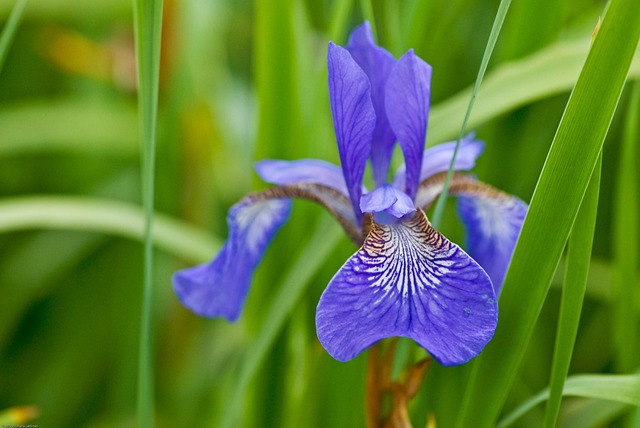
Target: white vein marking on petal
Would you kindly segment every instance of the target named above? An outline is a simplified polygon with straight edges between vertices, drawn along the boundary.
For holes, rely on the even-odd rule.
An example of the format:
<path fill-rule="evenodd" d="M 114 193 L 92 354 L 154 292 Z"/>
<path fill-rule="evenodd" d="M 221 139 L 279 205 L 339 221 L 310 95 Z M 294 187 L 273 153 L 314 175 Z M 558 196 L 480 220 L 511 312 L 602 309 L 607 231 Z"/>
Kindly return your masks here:
<path fill-rule="evenodd" d="M 457 247 L 444 239 L 429 225 L 423 213 L 419 212 L 410 219 L 395 225 L 382 225 L 376 224 L 366 241 L 365 246 L 359 251 L 361 263 L 356 264 L 357 271 L 371 274 L 369 278 L 371 282 L 370 287 L 379 289 L 383 291 L 375 303 L 378 303 L 393 291 L 401 295 L 404 300 L 426 288 L 439 289 L 442 282 L 441 278 L 452 272 L 451 266 L 455 263 L 451 258 L 457 252 Z M 443 305 L 434 301 L 442 309 Z"/>

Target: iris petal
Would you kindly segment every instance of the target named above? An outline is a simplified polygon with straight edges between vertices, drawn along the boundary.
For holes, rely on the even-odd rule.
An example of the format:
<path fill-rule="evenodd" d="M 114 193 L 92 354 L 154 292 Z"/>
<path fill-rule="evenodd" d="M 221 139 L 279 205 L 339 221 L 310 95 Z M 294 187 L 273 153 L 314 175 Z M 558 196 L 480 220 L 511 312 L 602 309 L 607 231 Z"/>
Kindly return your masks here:
<path fill-rule="evenodd" d="M 455 149 L 456 141 L 442 143 L 429 148 L 424 152 L 423 157 L 420 175 L 420 182 L 438 173 L 443 172 L 448 170 Z M 454 167 L 454 171 L 464 171 L 473 169 L 477 158 L 481 155 L 484 149 L 484 142 L 474 139 L 474 134 L 469 134 L 461 140 Z M 405 184 L 405 165 L 403 164 L 398 169 L 393 184 L 396 188 L 402 188 Z"/>
<path fill-rule="evenodd" d="M 398 140 L 404 154 L 406 167 L 406 193 L 413 199 L 419 184 L 423 152 L 427 128 L 427 123 L 430 105 L 430 91 L 431 69 L 429 65 L 414 54 L 413 49 L 409 51 L 399 59 L 390 74 L 386 85 L 385 102 L 387 116 L 391 127 Z"/>
<path fill-rule="evenodd" d="M 178 297 L 183 304 L 198 315 L 209 317 L 223 317 L 231 321 L 236 320 L 242 308 L 256 267 L 277 230 L 287 221 L 292 201 L 285 199 L 262 200 L 256 203 L 248 197 L 238 203 L 231 208 L 227 219 L 230 231 L 229 237 L 219 254 L 210 262 L 176 272 L 173 278 L 174 288 Z"/>
<path fill-rule="evenodd" d="M 369 23 L 365 22 L 352 31 L 347 48 L 353 58 L 366 74 L 371 84 L 371 98 L 376 117 L 376 123 L 373 135 L 371 153 L 371 163 L 374 180 L 377 187 L 386 182 L 390 162 L 393 152 L 395 137 L 387 119 L 385 107 L 385 87 L 389 74 L 395 63 L 394 57 L 386 50 L 376 45 Z"/>
<path fill-rule="evenodd" d="M 320 160 L 312 159 L 304 159 L 293 161 L 289 161 L 265 159 L 258 162 L 254 165 L 255 169 L 258 174 L 264 181 L 272 184 L 283 185 L 302 183 L 315 183 L 330 187 L 341 192 L 346 196 L 350 196 L 348 192 L 342 171 L 339 167 L 331 163 Z"/>
<path fill-rule="evenodd" d="M 499 192 L 489 192 L 484 194 L 460 196 L 458 200 L 458 210 L 467 230 L 467 248 L 470 254 L 485 270 L 491 278 L 498 294 L 500 290 L 527 211 L 527 204 L 515 197 Z"/>
<path fill-rule="evenodd" d="M 348 50 L 329 42 L 328 56 L 329 93 L 335 132 L 344 176 L 354 210 L 360 220 L 361 216 L 359 203 L 362 192 L 362 180 L 366 163 L 371 151 L 371 140 L 376 120 L 374 109 L 371 101 L 369 80 L 364 72 L 353 59 Z"/>
<path fill-rule="evenodd" d="M 317 308 L 316 323 L 319 340 L 331 356 L 340 361 L 348 361 L 381 339 L 394 336 L 410 337 L 427 350 L 443 365 L 461 364 L 476 356 L 493 336 L 497 322 L 497 303 L 490 279 L 481 267 L 463 251 L 432 228 L 423 211 L 417 211 L 410 218 L 396 225 L 387 226 L 374 223 L 361 249 L 347 261 L 331 281 L 321 298 Z"/>

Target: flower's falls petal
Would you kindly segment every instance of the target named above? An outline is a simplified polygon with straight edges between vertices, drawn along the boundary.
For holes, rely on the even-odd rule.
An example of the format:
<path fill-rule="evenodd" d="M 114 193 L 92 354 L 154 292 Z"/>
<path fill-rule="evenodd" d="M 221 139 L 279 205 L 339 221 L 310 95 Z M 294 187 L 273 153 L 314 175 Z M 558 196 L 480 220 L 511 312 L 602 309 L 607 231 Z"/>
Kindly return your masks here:
<path fill-rule="evenodd" d="M 301 183 L 315 183 L 330 187 L 341 192 L 346 196 L 350 196 L 348 192 L 342 171 L 339 167 L 331 163 L 320 160 L 312 159 L 304 159 L 293 161 L 289 161 L 265 159 L 258 162 L 254 165 L 256 171 L 261 178 L 266 182 L 278 185 L 285 185 Z"/>
<path fill-rule="evenodd" d="M 376 124 L 373 134 L 371 153 L 371 163 L 374 180 L 377 186 L 381 186 L 386 180 L 395 142 L 395 137 L 387 119 L 385 107 L 385 87 L 388 76 L 395 63 L 393 56 L 385 49 L 376 45 L 369 22 L 365 22 L 353 31 L 346 47 L 353 58 L 366 74 L 371 84 L 371 98 L 376 116 Z"/>
<path fill-rule="evenodd" d="M 411 199 L 403 192 L 390 185 L 386 184 L 362 196 L 360 204 L 360 208 L 364 212 L 374 213 L 385 212 L 392 215 L 393 217 L 400 218 L 407 214 L 412 212 L 416 209 Z"/>
<path fill-rule="evenodd" d="M 406 193 L 413 199 L 420 181 L 420 176 L 430 103 L 430 91 L 431 69 L 429 65 L 414 54 L 413 49 L 409 51 L 399 59 L 390 74 L 386 85 L 385 102 L 387 116 L 391 127 L 403 151 L 406 167 Z"/>
<path fill-rule="evenodd" d="M 464 195 L 458 198 L 458 210 L 467 231 L 467 243 L 466 247 L 470 255 L 482 266 L 492 279 L 497 294 L 499 294 L 509 264 L 527 211 L 527 204 L 517 198 L 501 192 L 487 190 L 486 192 L 463 193 L 457 192 L 453 193 Z"/>
<path fill-rule="evenodd" d="M 236 320 L 242 308 L 256 267 L 277 230 L 287 221 L 290 211 L 292 201 L 285 199 L 275 199 L 255 201 L 249 198 L 245 198 L 230 209 L 227 219 L 230 231 L 228 239 L 220 252 L 211 262 L 176 272 L 173 278 L 174 288 L 178 297 L 183 304 L 198 315 L 209 317 L 223 317 L 231 321 Z"/>
<path fill-rule="evenodd" d="M 316 317 L 317 334 L 323 346 L 336 360 L 347 361 L 381 339 L 394 336 L 404 336 L 412 338 L 443 365 L 461 364 L 476 356 L 493 336 L 497 322 L 497 303 L 490 279 L 481 267 L 463 251 L 432 228 L 423 211 L 417 211 L 410 218 L 396 225 L 386 226 L 374 223 L 361 249 L 348 260 L 334 277 L 323 294 L 318 305 Z"/>
<path fill-rule="evenodd" d="M 348 50 L 329 42 L 328 53 L 328 69 L 330 101 L 335 131 L 344 177 L 354 210 L 360 220 L 359 202 L 362 192 L 362 180 L 366 163 L 370 153 L 372 134 L 375 127 L 376 119 L 371 99 L 369 80 L 364 72 L 353 59 Z"/>
<path fill-rule="evenodd" d="M 255 201 L 283 198 L 294 199 L 292 198 L 304 199 L 315 202 L 321 205 L 338 220 L 351 240 L 357 245 L 361 245 L 364 240 L 360 223 L 355 214 L 349 197 L 333 188 L 315 183 L 298 183 L 296 184 L 272 187 L 260 192 L 253 193 L 245 198 Z"/>
<path fill-rule="evenodd" d="M 442 143 L 425 150 L 423 157 L 420 178 L 420 182 L 434 175 L 448 170 L 455 149 L 456 141 Z M 454 171 L 467 171 L 474 168 L 476 160 L 482 153 L 484 149 L 484 142 L 474 139 L 474 134 L 469 134 L 460 141 L 460 145 L 454 165 Z M 403 188 L 405 185 L 405 165 L 401 165 L 398 169 L 393 184 L 396 188 Z"/>

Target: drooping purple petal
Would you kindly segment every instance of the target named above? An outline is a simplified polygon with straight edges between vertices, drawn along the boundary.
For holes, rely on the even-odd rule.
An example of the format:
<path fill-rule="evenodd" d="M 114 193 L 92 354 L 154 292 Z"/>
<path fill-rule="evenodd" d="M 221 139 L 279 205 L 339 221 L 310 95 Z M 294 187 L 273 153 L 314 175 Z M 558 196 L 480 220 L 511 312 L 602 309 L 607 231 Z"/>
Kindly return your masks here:
<path fill-rule="evenodd" d="M 304 159 L 293 161 L 289 161 L 265 159 L 258 162 L 254 165 L 256 171 L 261 178 L 266 182 L 278 185 L 285 185 L 301 183 L 315 183 L 330 187 L 341 192 L 346 196 L 350 196 L 348 192 L 342 171 L 339 167 L 331 163 L 320 160 L 312 159 Z"/>
<path fill-rule="evenodd" d="M 371 153 L 371 163 L 373 176 L 376 186 L 380 186 L 387 181 L 388 170 L 395 142 L 395 137 L 387 119 L 385 107 L 385 87 L 388 76 L 395 63 L 393 56 L 386 50 L 376 45 L 369 22 L 365 22 L 352 31 L 349 41 L 346 47 L 353 58 L 366 74 L 371 84 L 371 97 L 376 116 L 376 124 L 373 134 Z"/>
<path fill-rule="evenodd" d="M 455 149 L 456 141 L 437 144 L 424 152 L 420 176 L 420 182 L 438 173 L 447 171 Z M 454 171 L 464 171 L 474 169 L 476 159 L 481 155 L 484 149 L 484 142 L 474 139 L 474 134 L 469 134 L 461 140 L 454 167 Z M 403 188 L 405 184 L 405 165 L 403 164 L 398 169 L 393 182 L 394 187 Z"/>
<path fill-rule="evenodd" d="M 432 228 L 422 211 L 417 211 L 415 215 L 397 225 L 387 226 L 374 223 L 362 248 L 347 261 L 331 281 L 321 298 L 317 308 L 316 321 L 318 338 L 330 355 L 341 361 L 348 361 L 381 339 L 394 336 L 410 337 L 427 350 L 443 365 L 461 364 L 476 356 L 493 336 L 497 322 L 497 303 L 490 279 L 481 267 L 463 251 Z"/>
<path fill-rule="evenodd" d="M 364 72 L 353 59 L 347 50 L 330 42 L 328 48 L 328 68 L 330 100 L 335 131 L 344 177 L 354 210 L 360 220 L 359 202 L 362 192 L 362 180 L 366 163 L 371 150 L 371 140 L 376 120 L 375 114 L 371 100 L 369 80 Z"/>
<path fill-rule="evenodd" d="M 470 255 L 482 266 L 492 279 L 497 295 L 499 293 L 519 235 L 527 210 L 527 204 L 515 197 L 500 192 L 499 194 L 494 193 L 460 196 L 458 200 L 458 210 L 467 231 L 467 249 Z"/>
<path fill-rule="evenodd" d="M 406 193 L 413 199 L 419 183 L 430 103 L 430 91 L 431 69 L 429 65 L 414 54 L 413 50 L 410 50 L 397 61 L 388 78 L 386 87 L 385 98 L 386 113 L 391 127 L 403 151 L 406 167 Z"/>
<path fill-rule="evenodd" d="M 385 212 L 397 218 L 400 218 L 407 214 L 412 212 L 416 209 L 411 199 L 403 192 L 390 185 L 386 184 L 362 196 L 360 206 L 362 212 L 376 213 Z"/>
<path fill-rule="evenodd" d="M 231 321 L 236 320 L 242 308 L 256 267 L 277 230 L 287 221 L 290 212 L 291 201 L 287 199 L 262 200 L 256 203 L 246 197 L 231 208 L 227 218 L 230 231 L 228 239 L 220 252 L 211 262 L 176 272 L 173 278 L 174 289 L 181 302 L 196 314 L 207 317 L 223 317 Z"/>

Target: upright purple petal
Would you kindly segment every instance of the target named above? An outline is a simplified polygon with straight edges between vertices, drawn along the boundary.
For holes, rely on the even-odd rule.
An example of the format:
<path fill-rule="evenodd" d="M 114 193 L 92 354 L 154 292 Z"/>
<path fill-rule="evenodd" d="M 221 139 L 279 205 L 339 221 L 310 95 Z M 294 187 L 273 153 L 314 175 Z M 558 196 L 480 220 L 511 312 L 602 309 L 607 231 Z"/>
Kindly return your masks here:
<path fill-rule="evenodd" d="M 178 297 L 182 303 L 196 314 L 207 317 L 223 317 L 231 321 L 236 320 L 242 308 L 256 267 L 277 230 L 287 221 L 290 212 L 291 201 L 287 199 L 277 199 L 265 200 L 255 203 L 249 197 L 244 199 L 232 207 L 227 218 L 230 231 L 228 239 L 220 252 L 211 262 L 176 272 L 173 278 L 174 288 Z"/>
<path fill-rule="evenodd" d="M 321 298 L 317 308 L 316 321 L 318 338 L 330 355 L 341 361 L 348 361 L 381 339 L 394 336 L 410 337 L 427 350 L 443 365 L 462 364 L 476 356 L 493 336 L 497 322 L 497 303 L 490 279 L 481 267 L 463 251 L 432 228 L 423 211 L 417 211 L 415 215 L 399 224 L 388 226 L 374 224 L 362 248 L 347 261 L 331 281 Z"/>
<path fill-rule="evenodd" d="M 362 192 L 362 180 L 367 160 L 371 150 L 371 140 L 376 120 L 375 114 L 371 100 L 369 80 L 364 72 L 353 59 L 347 50 L 330 42 L 328 48 L 328 61 L 329 93 L 335 131 L 344 177 L 354 210 L 360 220 L 359 202 Z"/>
<path fill-rule="evenodd" d="M 420 182 L 438 173 L 447 171 L 455 149 L 456 141 L 437 144 L 424 152 L 420 176 Z M 484 142 L 475 139 L 473 134 L 469 134 L 461 140 L 460 145 L 454 166 L 454 171 L 466 171 L 474 168 L 476 159 L 481 155 L 484 149 Z M 392 185 L 398 188 L 404 187 L 405 183 L 405 165 L 403 164 L 398 169 Z"/>
<path fill-rule="evenodd" d="M 492 279 L 497 295 L 499 293 L 519 235 L 527 210 L 527 204 L 515 197 L 500 192 L 499 194 L 494 193 L 460 196 L 458 200 L 458 211 L 467 230 L 467 249 L 470 255 L 482 266 Z"/>
<path fill-rule="evenodd" d="M 404 153 L 406 168 L 406 193 L 413 198 L 419 185 L 423 152 L 425 141 L 430 103 L 430 91 L 431 69 L 429 65 L 414 54 L 413 49 L 409 51 L 399 59 L 388 77 L 385 96 L 386 113 L 391 127 Z"/>
<path fill-rule="evenodd" d="M 387 181 L 388 170 L 395 142 L 395 137 L 387 119 L 385 107 L 385 87 L 388 76 L 395 63 L 394 57 L 386 50 L 376 45 L 369 22 L 365 22 L 353 31 L 346 47 L 353 58 L 366 74 L 371 84 L 371 98 L 376 116 L 376 124 L 373 134 L 371 153 L 371 163 L 373 176 L 376 186 L 380 186 Z"/>
<path fill-rule="evenodd" d="M 331 163 L 320 160 L 312 159 L 304 159 L 293 161 L 274 160 L 267 159 L 257 162 L 254 166 L 256 171 L 261 178 L 266 182 L 278 185 L 285 185 L 303 183 L 312 183 L 319 184 L 330 187 L 341 192 L 346 196 L 349 196 L 342 170 L 337 166 Z"/>

